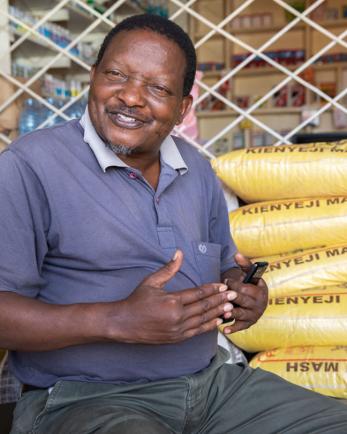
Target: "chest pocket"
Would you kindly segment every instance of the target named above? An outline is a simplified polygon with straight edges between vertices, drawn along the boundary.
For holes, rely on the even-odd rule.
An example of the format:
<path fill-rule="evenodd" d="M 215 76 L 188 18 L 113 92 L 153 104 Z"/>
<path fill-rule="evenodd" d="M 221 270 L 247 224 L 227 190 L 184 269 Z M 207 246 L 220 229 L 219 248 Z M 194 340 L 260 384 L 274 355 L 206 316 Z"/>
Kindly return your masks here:
<path fill-rule="evenodd" d="M 215 243 L 199 242 L 193 241 L 193 249 L 196 262 L 200 277 L 201 284 L 208 283 L 216 283 L 220 282 L 220 276 L 221 272 L 220 268 L 221 262 L 221 245 Z"/>

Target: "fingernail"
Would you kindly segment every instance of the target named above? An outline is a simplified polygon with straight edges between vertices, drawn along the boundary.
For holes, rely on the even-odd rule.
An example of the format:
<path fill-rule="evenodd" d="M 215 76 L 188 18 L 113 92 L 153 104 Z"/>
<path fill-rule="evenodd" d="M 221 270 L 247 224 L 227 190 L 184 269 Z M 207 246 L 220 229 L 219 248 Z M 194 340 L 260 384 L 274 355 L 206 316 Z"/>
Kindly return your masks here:
<path fill-rule="evenodd" d="M 226 312 L 228 312 L 232 310 L 233 308 L 232 304 L 228 303 L 227 303 L 223 306 L 223 310 Z"/>
<path fill-rule="evenodd" d="M 223 284 L 219 286 L 219 291 L 222 292 L 228 289 L 228 286 Z"/>
<path fill-rule="evenodd" d="M 223 320 L 221 319 L 217 319 L 216 321 L 216 325 L 219 326 L 223 323 Z"/>
<path fill-rule="evenodd" d="M 176 251 L 173 257 L 172 256 L 172 261 L 175 261 L 177 259 L 178 255 L 178 251 L 176 249 Z"/>
<path fill-rule="evenodd" d="M 230 291 L 227 296 L 228 300 L 230 300 L 230 301 L 235 299 L 237 296 L 237 292 L 233 291 Z"/>

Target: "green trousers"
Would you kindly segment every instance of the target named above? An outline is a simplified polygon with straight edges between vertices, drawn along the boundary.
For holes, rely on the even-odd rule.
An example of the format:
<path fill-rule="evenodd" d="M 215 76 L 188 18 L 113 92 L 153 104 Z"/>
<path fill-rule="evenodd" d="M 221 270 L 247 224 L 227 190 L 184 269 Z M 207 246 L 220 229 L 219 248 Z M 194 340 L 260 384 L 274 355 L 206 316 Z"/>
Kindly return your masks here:
<path fill-rule="evenodd" d="M 332 398 L 326 397 L 291 384 L 277 376 L 261 370 L 238 365 L 224 364 L 227 357 L 226 351 L 220 348 L 210 366 L 198 374 L 162 381 L 152 382 L 144 384 L 118 385 L 69 381 L 59 381 L 53 388 L 50 394 L 44 390 L 25 392 L 16 407 L 11 434 L 89 434 L 93 433 L 132 434 L 271 434 L 347 434 L 347 406 Z"/>

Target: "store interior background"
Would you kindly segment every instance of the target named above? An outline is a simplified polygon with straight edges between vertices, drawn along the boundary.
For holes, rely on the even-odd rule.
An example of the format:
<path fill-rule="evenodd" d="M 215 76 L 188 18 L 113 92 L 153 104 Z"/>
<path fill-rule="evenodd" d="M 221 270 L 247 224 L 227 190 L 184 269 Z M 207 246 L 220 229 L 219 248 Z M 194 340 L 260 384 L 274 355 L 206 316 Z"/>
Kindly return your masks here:
<path fill-rule="evenodd" d="M 84 109 L 88 90 L 89 70 L 104 36 L 113 25 L 127 16 L 143 12 L 157 13 L 169 17 L 185 28 L 196 45 L 199 71 L 194 91 L 195 107 L 183 126 L 176 131 L 200 149 L 209 158 L 243 147 L 270 145 L 347 137 L 346 89 L 347 85 L 347 0 L 148 0 L 14 0 L 0 0 L 0 39 L 2 58 L 0 65 L 0 149 L 4 149 L 16 137 L 34 129 L 54 125 L 67 119 L 80 116 Z"/>
<path fill-rule="evenodd" d="M 146 12 L 167 16 L 182 26 L 190 35 L 196 47 L 198 59 L 198 73 L 194 90 L 194 108 L 183 125 L 175 131 L 199 149 L 209 159 L 232 150 L 247 147 L 342 139 L 347 138 L 347 0 L 85 0 L 0 0 L 0 153 L 17 137 L 37 128 L 44 128 L 81 115 L 84 110 L 88 93 L 89 71 L 105 35 L 117 22 L 130 15 Z M 8 434 L 14 403 L 0 405 L 0 427 Z M 240 205 L 234 195 L 225 190 L 229 211 Z M 326 372 L 330 388 L 335 386 L 329 367 Z M 346 395 L 345 378 L 341 382 L 342 398 Z M 346 347 L 341 345 L 338 349 L 342 352 Z M 332 324 L 339 325 L 334 317 Z M 331 333 L 332 341 L 337 336 Z M 322 332 L 318 339 L 327 334 Z"/>

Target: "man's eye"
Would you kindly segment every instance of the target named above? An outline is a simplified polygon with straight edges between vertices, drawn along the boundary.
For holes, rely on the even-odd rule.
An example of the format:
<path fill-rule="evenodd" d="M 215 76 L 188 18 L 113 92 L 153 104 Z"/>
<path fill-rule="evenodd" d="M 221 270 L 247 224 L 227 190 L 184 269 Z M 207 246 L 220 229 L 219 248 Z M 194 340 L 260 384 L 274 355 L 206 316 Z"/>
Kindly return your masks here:
<path fill-rule="evenodd" d="M 117 70 L 109 70 L 111 71 L 106 71 L 106 75 L 108 79 L 113 81 L 120 82 L 124 82 L 127 80 L 127 76 L 121 72 Z"/>
<path fill-rule="evenodd" d="M 147 87 L 149 87 L 150 92 L 156 95 L 161 96 L 167 96 L 169 95 L 169 91 L 164 87 L 160 85 L 151 84 Z"/>

